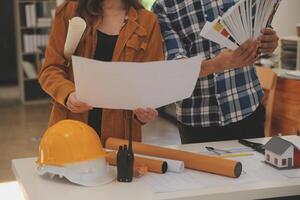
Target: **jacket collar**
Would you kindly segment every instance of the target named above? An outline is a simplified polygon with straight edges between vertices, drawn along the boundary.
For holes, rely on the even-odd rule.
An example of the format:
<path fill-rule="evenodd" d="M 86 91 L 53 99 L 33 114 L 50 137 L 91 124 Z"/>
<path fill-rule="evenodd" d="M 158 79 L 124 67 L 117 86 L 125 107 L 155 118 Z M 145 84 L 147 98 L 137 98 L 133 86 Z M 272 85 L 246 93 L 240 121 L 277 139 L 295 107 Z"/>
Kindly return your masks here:
<path fill-rule="evenodd" d="M 122 53 L 127 43 L 131 36 L 135 33 L 142 37 L 146 36 L 147 34 L 146 30 L 138 23 L 138 12 L 135 8 L 131 7 L 130 8 L 127 14 L 127 18 L 128 18 L 124 26 L 120 32 L 119 35 L 118 41 L 117 41 L 112 60 L 115 61 L 119 61 Z M 96 49 L 97 41 L 97 27 L 102 23 L 102 19 L 98 19 L 96 23 L 93 25 L 92 36 L 94 42 L 92 42 L 92 48 L 91 57 L 93 57 Z"/>
<path fill-rule="evenodd" d="M 114 53 L 112 60 L 115 61 L 121 60 L 120 59 L 121 54 L 125 47 L 125 46 L 129 39 L 132 35 L 138 28 L 140 26 L 137 22 L 138 15 L 137 10 L 132 7 L 130 7 L 130 8 L 127 15 L 128 17 L 128 19 L 126 23 L 122 29 L 119 35 L 119 36 Z"/>
<path fill-rule="evenodd" d="M 136 9 L 132 7 L 130 7 L 130 8 L 127 15 L 128 16 L 128 20 L 135 21 L 137 20 L 138 14 Z"/>

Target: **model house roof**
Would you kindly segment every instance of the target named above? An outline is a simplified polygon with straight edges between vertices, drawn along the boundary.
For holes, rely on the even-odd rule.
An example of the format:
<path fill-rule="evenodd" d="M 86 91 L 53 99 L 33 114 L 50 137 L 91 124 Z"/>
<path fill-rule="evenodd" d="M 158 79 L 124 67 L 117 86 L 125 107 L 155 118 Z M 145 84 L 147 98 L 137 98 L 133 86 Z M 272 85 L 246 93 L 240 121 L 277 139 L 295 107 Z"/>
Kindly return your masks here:
<path fill-rule="evenodd" d="M 276 136 L 277 137 L 273 137 L 266 143 L 265 148 L 265 149 L 274 153 L 278 155 L 282 155 L 290 146 L 295 146 L 290 142 L 288 141 Z"/>

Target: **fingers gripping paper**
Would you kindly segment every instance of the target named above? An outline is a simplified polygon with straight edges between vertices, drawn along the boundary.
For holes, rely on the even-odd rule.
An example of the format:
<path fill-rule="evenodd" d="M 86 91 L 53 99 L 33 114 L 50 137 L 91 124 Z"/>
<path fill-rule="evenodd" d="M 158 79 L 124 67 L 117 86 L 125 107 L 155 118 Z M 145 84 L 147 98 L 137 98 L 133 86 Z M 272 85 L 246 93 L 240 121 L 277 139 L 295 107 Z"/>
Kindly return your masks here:
<path fill-rule="evenodd" d="M 74 76 L 77 98 L 81 101 L 86 103 L 94 107 L 99 107 L 103 108 L 133 110 L 141 107 L 145 108 L 147 107 L 156 108 L 170 104 L 184 99 L 190 97 L 194 89 L 199 76 L 200 68 L 203 59 L 202 55 L 190 58 L 172 61 L 161 61 L 140 63 L 130 62 L 104 62 L 75 56 L 71 57 L 74 71 Z"/>
<path fill-rule="evenodd" d="M 86 23 L 82 18 L 78 17 L 75 17 L 70 20 L 69 19 L 69 24 L 68 31 L 64 48 L 64 54 L 65 58 L 69 60 L 74 53 L 84 32 L 86 28 Z"/>
<path fill-rule="evenodd" d="M 240 176 L 242 171 L 242 167 L 241 163 L 236 161 L 215 157 L 198 154 L 184 151 L 166 148 L 145 144 L 137 142 L 133 142 L 133 149 L 135 153 L 165 158 L 184 161 L 185 167 L 191 169 L 212 173 L 225 176 L 236 178 Z M 125 140 L 114 138 L 108 138 L 105 147 L 111 149 L 117 149 L 121 145 L 127 144 L 127 141 Z"/>

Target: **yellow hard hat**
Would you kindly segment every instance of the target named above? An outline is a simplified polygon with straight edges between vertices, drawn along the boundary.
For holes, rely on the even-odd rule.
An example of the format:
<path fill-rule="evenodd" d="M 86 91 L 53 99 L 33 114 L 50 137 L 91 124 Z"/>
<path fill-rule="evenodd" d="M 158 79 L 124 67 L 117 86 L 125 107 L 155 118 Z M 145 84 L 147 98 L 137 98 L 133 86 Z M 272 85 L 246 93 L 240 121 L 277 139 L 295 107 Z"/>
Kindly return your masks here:
<path fill-rule="evenodd" d="M 61 166 L 72 163 L 84 161 L 93 160 L 97 158 L 105 156 L 105 152 L 102 146 L 99 138 L 96 132 L 89 126 L 85 123 L 73 120 L 63 120 L 54 125 L 47 130 L 44 135 L 41 141 L 39 148 L 40 157 L 37 161 L 38 164 L 52 165 Z"/>
<path fill-rule="evenodd" d="M 105 157 L 105 152 L 101 144 L 100 139 L 95 131 L 86 124 L 78 121 L 70 120 L 63 120 L 54 125 L 47 130 L 43 136 L 39 148 L 39 156 L 36 163 L 38 164 L 38 172 L 40 175 L 49 174 L 67 178 L 71 182 L 86 186 L 96 186 L 102 184 L 108 183 L 115 179 L 116 175 L 114 170 L 107 165 Z"/>

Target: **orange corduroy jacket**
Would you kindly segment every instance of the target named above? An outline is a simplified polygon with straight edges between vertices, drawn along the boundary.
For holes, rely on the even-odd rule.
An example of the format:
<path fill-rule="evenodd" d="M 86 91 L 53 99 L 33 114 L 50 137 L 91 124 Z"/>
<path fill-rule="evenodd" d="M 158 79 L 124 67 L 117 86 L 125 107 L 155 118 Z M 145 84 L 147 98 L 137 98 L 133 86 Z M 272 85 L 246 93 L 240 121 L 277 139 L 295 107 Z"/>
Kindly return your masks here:
<path fill-rule="evenodd" d="M 64 46 L 68 28 L 68 23 L 70 19 L 76 16 L 77 2 L 67 2 L 57 8 L 50 35 L 48 45 L 46 51 L 45 61 L 39 73 L 39 82 L 41 86 L 52 98 L 53 105 L 49 122 L 49 127 L 57 122 L 64 119 L 72 119 L 81 121 L 87 123 L 88 117 L 88 112 L 77 114 L 68 110 L 65 104 L 69 94 L 75 90 L 74 79 L 73 74 L 72 65 L 67 66 L 64 56 Z M 120 32 L 113 55 L 112 61 L 125 61 L 142 62 L 164 60 L 162 38 L 157 18 L 152 12 L 143 9 L 139 10 L 130 7 L 128 14 L 128 20 Z M 128 138 L 129 130 L 128 116 L 132 112 L 121 110 L 103 109 L 102 118 L 102 122 L 101 139 L 103 144 L 108 137 Z M 101 18 L 92 25 L 88 26 L 77 48 L 75 54 L 87 58 L 93 58 L 97 44 L 97 32 L 98 28 L 101 23 Z M 137 120 L 133 120 L 133 139 L 137 141 L 141 141 L 141 125 Z"/>

